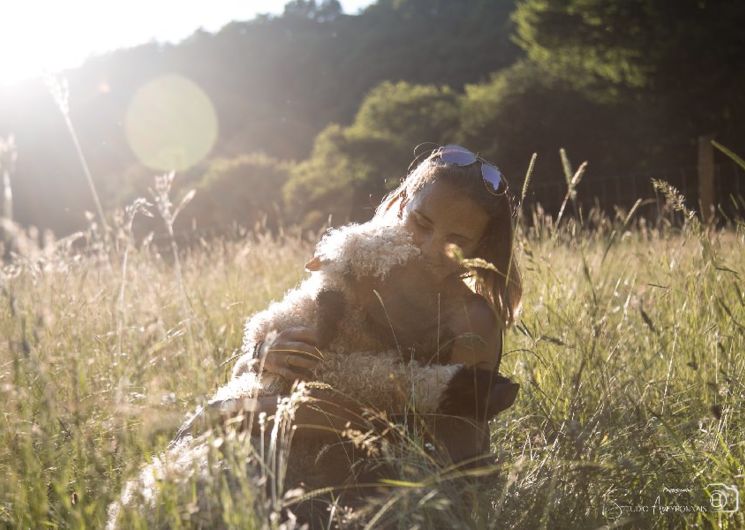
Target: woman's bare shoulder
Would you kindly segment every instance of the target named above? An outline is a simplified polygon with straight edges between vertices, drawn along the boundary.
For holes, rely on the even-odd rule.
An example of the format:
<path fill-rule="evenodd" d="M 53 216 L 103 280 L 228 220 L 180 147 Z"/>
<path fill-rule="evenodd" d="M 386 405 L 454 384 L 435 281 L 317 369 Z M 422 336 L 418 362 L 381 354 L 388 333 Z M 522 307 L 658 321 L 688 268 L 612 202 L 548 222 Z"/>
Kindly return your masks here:
<path fill-rule="evenodd" d="M 457 333 L 475 333 L 485 338 L 499 332 L 499 325 L 495 313 L 485 298 L 471 291 L 465 286 L 466 292 L 462 293 L 451 302 L 450 329 Z"/>
<path fill-rule="evenodd" d="M 496 365 L 501 342 L 501 332 L 497 318 L 488 302 L 481 296 L 472 292 L 466 286 L 467 292 L 451 301 L 451 307 L 449 312 L 448 327 L 455 337 L 450 362 L 460 363 L 485 369 L 493 369 Z"/>

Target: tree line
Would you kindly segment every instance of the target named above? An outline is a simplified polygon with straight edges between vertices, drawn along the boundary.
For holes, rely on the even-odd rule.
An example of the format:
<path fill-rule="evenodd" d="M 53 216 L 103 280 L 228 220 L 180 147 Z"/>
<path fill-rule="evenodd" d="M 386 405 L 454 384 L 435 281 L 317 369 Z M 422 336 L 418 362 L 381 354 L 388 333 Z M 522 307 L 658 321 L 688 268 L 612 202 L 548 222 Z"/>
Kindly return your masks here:
<path fill-rule="evenodd" d="M 539 153 L 535 182 L 563 179 L 557 148 L 564 146 L 573 160 L 590 160 L 589 175 L 636 173 L 662 167 L 695 166 L 697 136 L 713 133 L 719 142 L 741 149 L 745 135 L 745 6 L 742 2 L 698 0 L 605 2 L 601 0 L 379 0 L 357 15 L 345 15 L 336 0 L 293 0 L 281 15 L 231 23 L 215 34 L 199 31 L 177 45 L 148 44 L 88 60 L 81 68 L 68 72 L 71 115 L 106 207 L 120 206 L 146 192 L 154 171 L 139 162 L 126 143 L 124 124 L 127 107 L 138 87 L 161 73 L 178 73 L 200 85 L 214 105 L 220 132 L 208 158 L 176 176 L 183 189 L 197 187 L 195 199 L 182 213 L 182 226 L 218 232 L 235 225 L 251 226 L 261 219 L 318 228 L 331 214 L 335 222 L 367 219 L 377 201 L 403 177 L 417 143 L 460 142 L 498 164 L 513 185 L 518 187 L 533 151 Z M 15 134 L 19 153 L 13 178 L 16 220 L 66 233 L 85 223 L 81 211 L 93 208 L 60 115 L 43 84 L 38 81 L 0 91 L 0 135 Z"/>

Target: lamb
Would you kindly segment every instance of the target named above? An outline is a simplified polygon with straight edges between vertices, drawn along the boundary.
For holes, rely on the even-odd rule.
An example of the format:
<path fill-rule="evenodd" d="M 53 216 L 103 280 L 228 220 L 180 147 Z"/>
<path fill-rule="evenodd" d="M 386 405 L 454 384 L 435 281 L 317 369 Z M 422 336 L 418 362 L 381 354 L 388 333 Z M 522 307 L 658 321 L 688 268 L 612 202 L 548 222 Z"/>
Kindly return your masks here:
<path fill-rule="evenodd" d="M 260 396 L 288 395 L 292 382 L 270 375 L 258 376 L 257 371 L 272 331 L 297 326 L 317 328 L 323 358 L 312 375 L 315 381 L 327 384 L 342 395 L 353 396 L 362 404 L 387 413 L 400 413 L 408 406 L 420 413 L 441 413 L 468 415 L 465 409 L 486 399 L 486 395 L 474 396 L 474 386 L 484 394 L 490 387 L 492 374 L 466 368 L 462 365 L 424 364 L 414 359 L 411 351 L 403 352 L 394 332 L 384 333 L 367 325 L 369 302 L 382 282 L 398 277 L 398 284 L 407 285 L 405 280 L 421 274 L 420 251 L 411 241 L 411 236 L 401 227 L 370 223 L 352 224 L 329 232 L 318 244 L 314 257 L 306 266 L 312 275 L 282 299 L 250 318 L 246 323 L 242 348 L 243 354 L 234 367 L 231 380 L 212 397 L 206 410 L 207 420 L 224 419 L 254 407 L 254 399 Z M 206 420 L 201 412 L 185 425 L 177 438 L 191 431 L 197 419 Z"/>

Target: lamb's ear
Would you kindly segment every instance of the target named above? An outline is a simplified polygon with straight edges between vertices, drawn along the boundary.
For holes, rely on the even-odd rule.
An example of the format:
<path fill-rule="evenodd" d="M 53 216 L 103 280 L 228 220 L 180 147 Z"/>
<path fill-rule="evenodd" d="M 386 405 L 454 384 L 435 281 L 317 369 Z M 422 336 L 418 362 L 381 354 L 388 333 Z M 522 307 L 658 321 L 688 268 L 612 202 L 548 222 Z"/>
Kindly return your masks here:
<path fill-rule="evenodd" d="M 317 271 L 321 269 L 322 262 L 320 257 L 316 256 L 314 256 L 310 261 L 305 264 L 305 270 L 310 272 Z"/>
<path fill-rule="evenodd" d="M 486 413 L 486 419 L 490 419 L 499 413 L 511 407 L 515 401 L 521 385 L 514 383 L 509 379 L 498 376 L 503 381 L 497 381 L 490 391 L 489 400 Z"/>
<path fill-rule="evenodd" d="M 480 420 L 486 420 L 490 419 L 500 412 L 512 406 L 516 398 L 519 388 L 519 384 L 513 383 L 510 379 L 487 370 L 470 367 L 461 367 L 448 382 L 440 400 L 439 411 L 446 414 L 476 418 Z"/>

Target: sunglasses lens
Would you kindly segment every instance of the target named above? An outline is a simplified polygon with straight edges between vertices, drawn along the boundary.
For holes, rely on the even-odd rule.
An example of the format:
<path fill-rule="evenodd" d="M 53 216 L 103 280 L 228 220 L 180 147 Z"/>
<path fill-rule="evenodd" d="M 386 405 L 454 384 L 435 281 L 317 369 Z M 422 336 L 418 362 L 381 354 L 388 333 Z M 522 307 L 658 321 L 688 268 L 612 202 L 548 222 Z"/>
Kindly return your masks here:
<path fill-rule="evenodd" d="M 469 165 L 477 161 L 476 156 L 471 152 L 459 146 L 453 145 L 445 145 L 440 151 L 440 156 L 441 160 L 447 163 L 462 166 Z"/>
<path fill-rule="evenodd" d="M 501 173 L 497 167 L 480 158 L 475 154 L 464 147 L 454 144 L 448 144 L 439 149 L 439 157 L 443 162 L 460 166 L 467 166 L 479 161 L 481 162 L 481 173 L 485 184 L 491 193 L 497 194 L 502 192 L 506 186 L 506 182 L 503 178 Z"/>
<path fill-rule="evenodd" d="M 482 162 L 481 166 L 481 170 L 483 178 L 485 182 L 492 190 L 495 193 L 499 192 L 502 185 L 504 181 L 501 173 L 498 168 L 490 164 L 484 163 Z"/>

